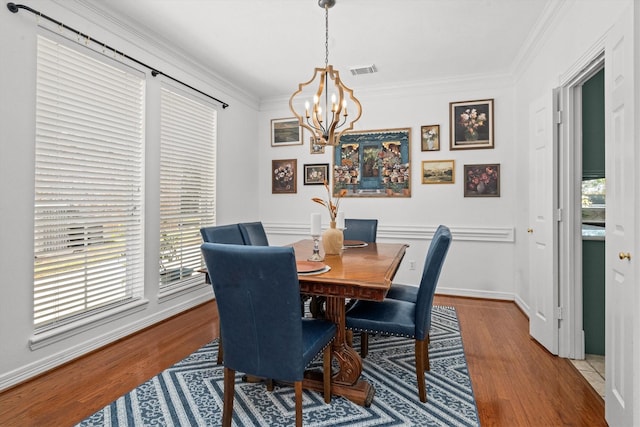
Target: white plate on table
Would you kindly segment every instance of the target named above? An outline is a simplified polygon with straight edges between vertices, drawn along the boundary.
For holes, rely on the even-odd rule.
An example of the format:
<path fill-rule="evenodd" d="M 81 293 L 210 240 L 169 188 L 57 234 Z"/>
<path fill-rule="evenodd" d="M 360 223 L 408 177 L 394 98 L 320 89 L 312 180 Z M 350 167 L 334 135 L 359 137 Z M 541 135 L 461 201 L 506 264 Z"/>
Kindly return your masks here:
<path fill-rule="evenodd" d="M 355 248 L 364 247 L 368 246 L 368 243 L 358 240 L 344 240 L 343 244 L 343 248 Z"/>
<path fill-rule="evenodd" d="M 321 262 L 311 261 L 296 261 L 298 275 L 305 275 L 320 274 L 330 270 L 330 266 L 327 265 Z"/>

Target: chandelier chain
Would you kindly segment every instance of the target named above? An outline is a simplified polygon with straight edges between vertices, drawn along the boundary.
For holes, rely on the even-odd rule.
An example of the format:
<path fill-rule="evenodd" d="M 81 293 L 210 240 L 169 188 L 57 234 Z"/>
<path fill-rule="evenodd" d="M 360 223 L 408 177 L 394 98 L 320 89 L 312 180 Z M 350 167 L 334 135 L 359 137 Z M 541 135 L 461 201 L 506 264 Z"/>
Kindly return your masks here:
<path fill-rule="evenodd" d="M 328 12 L 329 8 L 327 4 L 325 4 L 325 69 L 328 65 L 328 57 L 329 53 L 328 40 L 329 35 L 328 34 Z"/>

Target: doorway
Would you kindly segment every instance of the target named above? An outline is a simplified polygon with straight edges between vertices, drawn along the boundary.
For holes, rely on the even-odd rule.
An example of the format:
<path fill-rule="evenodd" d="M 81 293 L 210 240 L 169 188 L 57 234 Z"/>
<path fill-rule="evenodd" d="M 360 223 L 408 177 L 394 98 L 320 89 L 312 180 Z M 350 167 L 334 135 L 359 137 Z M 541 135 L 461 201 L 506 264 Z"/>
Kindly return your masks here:
<path fill-rule="evenodd" d="M 604 56 L 600 54 L 562 88 L 564 101 L 562 109 L 566 112 L 563 135 L 567 142 L 561 151 L 560 173 L 561 203 L 566 214 L 560 233 L 560 298 L 569 315 L 564 324 L 564 333 L 560 332 L 560 354 L 573 360 L 576 366 L 598 393 L 604 396 L 605 390 L 604 370 L 605 352 L 605 225 L 606 215 L 604 76 Z"/>
<path fill-rule="evenodd" d="M 581 85 L 582 148 L 581 223 L 582 258 L 582 278 L 583 334 L 585 362 L 580 365 L 579 370 L 603 398 L 605 393 L 605 238 L 606 181 L 605 176 L 605 142 L 604 75 L 604 68 L 603 67 Z"/>

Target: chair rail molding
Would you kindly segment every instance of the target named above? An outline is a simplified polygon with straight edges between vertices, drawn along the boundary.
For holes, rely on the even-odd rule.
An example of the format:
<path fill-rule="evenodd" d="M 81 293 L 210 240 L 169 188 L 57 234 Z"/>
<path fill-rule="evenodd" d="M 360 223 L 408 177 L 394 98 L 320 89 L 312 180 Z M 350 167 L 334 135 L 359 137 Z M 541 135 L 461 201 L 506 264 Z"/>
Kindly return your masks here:
<path fill-rule="evenodd" d="M 451 231 L 454 241 L 485 242 L 490 242 L 515 243 L 515 228 L 506 226 L 500 227 L 468 226 L 450 226 Z M 431 239 L 436 230 L 439 225 L 380 225 L 379 222 L 377 240 L 418 240 Z M 267 233 L 271 235 L 286 236 L 308 236 L 310 231 L 310 224 L 283 223 L 263 222 Z"/>

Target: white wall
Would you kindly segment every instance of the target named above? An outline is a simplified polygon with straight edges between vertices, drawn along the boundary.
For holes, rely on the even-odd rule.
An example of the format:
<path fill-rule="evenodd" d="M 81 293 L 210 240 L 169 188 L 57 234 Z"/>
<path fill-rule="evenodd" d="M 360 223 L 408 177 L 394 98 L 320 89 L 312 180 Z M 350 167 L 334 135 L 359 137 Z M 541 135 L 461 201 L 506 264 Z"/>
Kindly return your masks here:
<path fill-rule="evenodd" d="M 145 189 L 145 297 L 149 301 L 143 310 L 35 350 L 28 348 L 32 331 L 34 157 L 36 41 L 36 16 L 26 11 L 11 14 L 3 3 L 0 18 L 0 273 L 0 390 L 95 348 L 212 298 L 210 287 L 205 285 L 195 291 L 161 302 L 158 298 L 158 231 L 159 191 L 157 183 L 158 171 L 158 78 L 147 77 L 146 169 L 147 185 Z M 259 211 L 255 182 L 259 179 L 256 171 L 257 157 L 253 148 L 257 137 L 257 102 L 186 59 L 150 38 L 135 34 L 77 3 L 69 1 L 56 3 L 49 0 L 31 0 L 29 6 L 120 50 L 131 56 L 230 104 L 229 108 L 219 110 L 217 188 L 217 222 L 222 223 L 257 219 Z"/>

